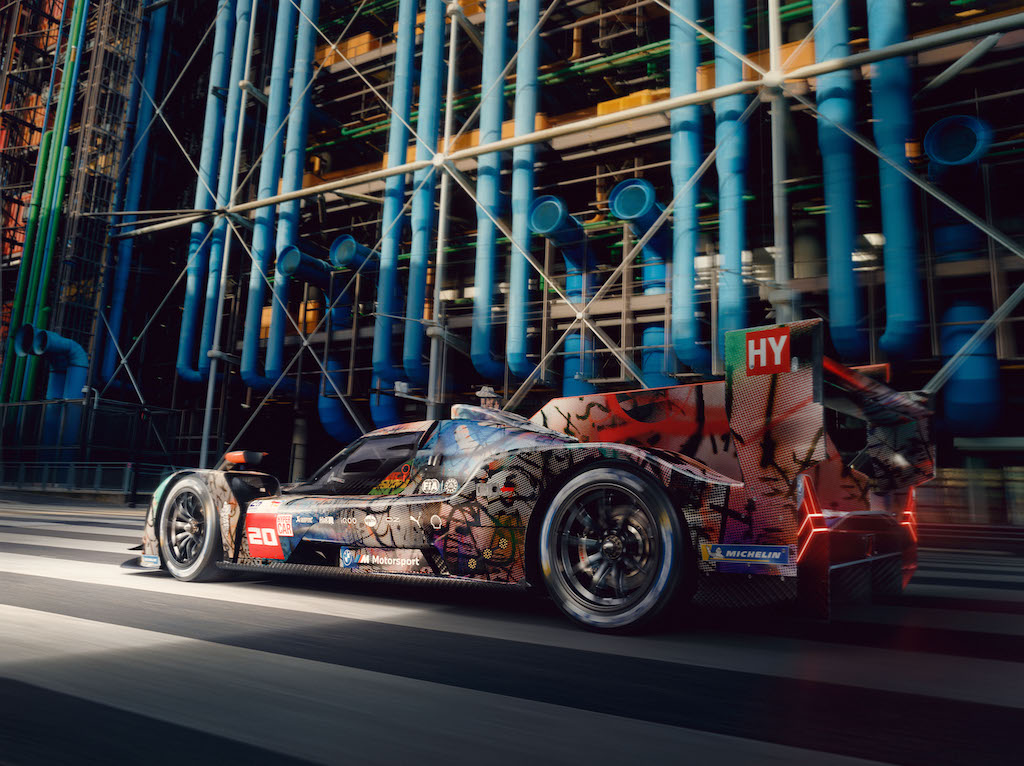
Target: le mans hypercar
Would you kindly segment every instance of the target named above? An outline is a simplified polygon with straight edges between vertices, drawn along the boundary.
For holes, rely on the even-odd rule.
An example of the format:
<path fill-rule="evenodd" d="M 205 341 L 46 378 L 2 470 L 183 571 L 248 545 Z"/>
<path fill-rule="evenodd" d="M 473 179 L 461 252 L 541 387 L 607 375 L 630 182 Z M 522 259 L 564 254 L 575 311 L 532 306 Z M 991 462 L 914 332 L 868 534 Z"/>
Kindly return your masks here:
<path fill-rule="evenodd" d="M 737 606 L 795 599 L 815 614 L 827 616 L 837 584 L 879 596 L 898 595 L 916 569 L 915 487 L 934 476 L 934 454 L 928 431 L 929 412 L 914 396 L 893 390 L 876 379 L 877 368 L 849 369 L 825 357 L 820 319 L 727 333 L 724 381 L 553 399 L 531 418 L 469 405 L 453 405 L 450 419 L 390 426 L 357 438 L 306 482 L 283 486 L 267 474 L 246 469 L 257 453 L 234 453 L 226 470 L 185 470 L 168 477 L 155 492 L 146 520 L 141 565 L 166 569 L 180 580 L 206 580 L 230 571 L 407 578 L 440 578 L 543 588 L 569 617 L 592 630 L 634 630 L 670 613 L 682 602 Z"/>

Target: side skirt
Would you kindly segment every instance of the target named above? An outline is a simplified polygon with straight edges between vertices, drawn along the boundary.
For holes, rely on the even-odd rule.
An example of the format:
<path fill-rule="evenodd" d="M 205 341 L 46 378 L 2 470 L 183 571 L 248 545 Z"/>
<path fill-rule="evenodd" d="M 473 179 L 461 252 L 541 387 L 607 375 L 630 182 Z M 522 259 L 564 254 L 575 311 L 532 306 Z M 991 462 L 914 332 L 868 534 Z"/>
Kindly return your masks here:
<path fill-rule="evenodd" d="M 217 566 L 223 570 L 270 575 L 284 575 L 346 579 L 361 581 L 388 581 L 404 584 L 434 587 L 465 588 L 465 587 L 499 589 L 507 591 L 525 591 L 530 588 L 525 584 L 497 582 L 450 576 L 446 576 L 381 572 L 367 572 L 343 568 L 309 564 L 297 564 L 282 562 L 270 562 L 263 564 L 220 562 Z"/>

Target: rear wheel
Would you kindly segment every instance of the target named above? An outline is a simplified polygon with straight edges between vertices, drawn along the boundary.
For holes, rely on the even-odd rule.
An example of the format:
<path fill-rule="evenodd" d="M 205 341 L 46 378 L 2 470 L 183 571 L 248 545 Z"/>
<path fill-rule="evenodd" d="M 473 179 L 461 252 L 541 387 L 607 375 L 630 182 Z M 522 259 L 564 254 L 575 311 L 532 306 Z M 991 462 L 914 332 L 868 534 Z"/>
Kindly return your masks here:
<path fill-rule="evenodd" d="M 193 476 L 188 476 L 177 482 L 172 488 L 161 509 L 158 524 L 158 533 L 163 561 L 172 575 L 178 579 L 188 581 L 200 581 L 217 579 L 221 571 L 215 566 L 221 555 L 219 522 L 209 490 L 203 483 Z"/>
<path fill-rule="evenodd" d="M 539 561 L 548 591 L 564 613 L 582 625 L 595 630 L 635 630 L 649 625 L 660 615 L 678 591 L 685 568 L 686 549 L 682 525 L 665 491 L 649 480 L 623 468 L 609 466 L 590 469 L 571 479 L 556 495 L 539 534 Z"/>

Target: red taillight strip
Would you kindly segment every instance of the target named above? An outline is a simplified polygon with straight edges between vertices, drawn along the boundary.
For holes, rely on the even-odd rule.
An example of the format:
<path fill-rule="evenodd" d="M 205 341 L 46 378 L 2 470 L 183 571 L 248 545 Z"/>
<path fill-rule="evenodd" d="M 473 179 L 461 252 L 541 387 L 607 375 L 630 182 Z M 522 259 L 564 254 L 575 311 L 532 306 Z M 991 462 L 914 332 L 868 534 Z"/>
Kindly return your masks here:
<path fill-rule="evenodd" d="M 915 544 L 918 540 L 917 530 L 916 509 L 916 487 L 912 487 L 909 492 L 906 505 L 904 509 L 901 525 L 907 527 Z"/>
<path fill-rule="evenodd" d="M 797 564 L 801 561 L 815 534 L 829 531 L 826 522 L 809 477 L 805 475 L 801 477 L 802 489 L 801 512 L 804 517 L 798 532 L 798 540 L 802 537 L 809 524 L 809 531 L 799 550 L 797 557 Z"/>

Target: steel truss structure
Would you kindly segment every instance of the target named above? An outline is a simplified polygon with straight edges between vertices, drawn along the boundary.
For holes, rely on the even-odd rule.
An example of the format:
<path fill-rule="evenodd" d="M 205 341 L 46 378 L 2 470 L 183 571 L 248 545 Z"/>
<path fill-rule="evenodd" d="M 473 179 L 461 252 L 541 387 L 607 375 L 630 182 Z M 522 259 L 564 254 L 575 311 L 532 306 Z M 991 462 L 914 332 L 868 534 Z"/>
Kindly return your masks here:
<path fill-rule="evenodd" d="M 258 156 L 243 163 L 243 141 L 237 143 L 230 203 L 213 211 L 140 211 L 138 223 L 117 235 L 136 237 L 181 227 L 206 219 L 225 219 L 231 232 L 227 247 L 236 240 L 255 268 L 259 268 L 245 237 L 245 218 L 259 208 L 299 199 L 315 200 L 326 195 L 349 195 L 363 202 L 380 200 L 361 191 L 369 184 L 392 177 L 427 171 L 420 185 L 440 180 L 437 246 L 432 264 L 433 280 L 432 313 L 425 319 L 430 339 L 430 377 L 425 399 L 430 417 L 439 417 L 444 399 L 445 354 L 454 341 L 446 323 L 445 270 L 446 236 L 455 186 L 483 211 L 469 173 L 480 157 L 529 144 L 538 144 L 668 113 L 681 107 L 713 103 L 728 96 L 742 95 L 749 99 L 738 124 L 742 125 L 765 103 L 770 104 L 774 243 L 774 273 L 766 286 L 779 322 L 791 319 L 795 311 L 791 287 L 793 269 L 785 184 L 787 156 L 783 127 L 794 104 L 818 120 L 830 121 L 805 94 L 808 80 L 833 72 L 864 67 L 885 60 L 1024 28 L 1024 13 L 1012 13 L 820 63 L 796 66 L 797 51 L 813 40 L 818 27 L 812 28 L 795 51 L 783 48 L 780 0 L 767 0 L 768 66 L 726 45 L 695 19 L 685 18 L 663 0 L 653 0 L 716 46 L 740 60 L 755 76 L 732 85 L 711 88 L 472 146 L 463 146 L 459 140 L 477 123 L 479 104 L 457 131 L 452 106 L 456 97 L 460 35 L 478 36 L 457 2 L 444 4 L 453 23 L 448 24 L 449 73 L 442 145 L 429 159 L 408 161 L 289 192 L 250 200 L 237 199 L 263 158 Z M 541 259 L 516 239 L 507 222 L 488 212 L 491 221 L 564 307 L 558 307 L 562 321 L 556 341 L 545 344 L 532 374 L 507 398 L 506 409 L 517 408 L 544 373 L 570 333 L 582 331 L 597 339 L 620 365 L 624 375 L 647 388 L 643 373 L 634 361 L 625 333 L 617 342 L 593 314 L 617 284 L 625 285 L 643 248 L 671 218 L 678 194 L 642 236 L 627 239 L 622 258 L 585 305 L 573 304 L 550 265 L 550 251 Z M 282 308 L 298 340 L 297 349 L 272 387 L 265 393 L 239 431 L 226 440 L 233 449 L 306 351 L 364 432 L 368 426 L 328 370 L 328 358 L 313 347 L 312 338 L 326 329 L 328 310 L 311 330 Z M 1007 251 L 1024 259 L 1024 246 L 879 149 L 874 142 L 844 126 L 832 123 L 861 147 L 898 170 L 925 193 L 958 214 Z M 1024 285 L 1005 298 L 996 311 L 924 386 L 924 395 L 934 395 L 1024 298 Z M 224 310 L 220 310 L 213 347 L 200 466 L 209 465 L 219 367 L 233 351 L 222 330 Z M 69 259 L 62 285 L 78 283 L 75 269 L 97 269 L 97 260 L 78 255 L 106 241 L 99 222 L 86 226 L 79 220 L 68 229 L 80 265 Z M 339 61 L 381 102 L 394 120 L 398 114 L 388 98 L 339 45 L 346 34 L 330 35 L 318 26 L 317 33 Z M 76 178 L 73 194 L 83 213 L 99 211 L 104 193 L 88 173 Z M 132 345 L 118 350 L 120 366 L 132 376 L 133 354 L 162 307 L 161 303 Z M 713 163 L 723 142 L 719 141 L 686 184 L 692 188 Z M 551 0 L 532 34 L 538 34 L 562 0 Z M 62 316 L 65 324 L 87 324 L 85 319 L 71 321 L 78 303 L 69 300 Z M 219 306 L 224 304 L 230 258 L 224 255 Z M 95 316 L 98 300 L 93 293 L 82 305 L 83 315 Z M 360 272 L 356 269 L 339 295 L 359 288 Z M 193 171 L 198 166 L 179 139 L 174 140 Z M 304 88 L 311 89 L 325 67 L 319 67 Z M 372 249 L 377 250 L 389 231 L 385 225 Z M 409 197 L 391 227 L 411 209 Z M 505 75 L 514 71 L 515 55 L 505 65 Z M 410 135 L 419 143 L 415 125 L 406 125 Z M 259 272 L 266 285 L 273 287 L 269 274 Z M 133 377 L 132 382 L 140 402 L 145 400 Z M 157 117 L 172 130 L 158 105 Z M 183 268 L 167 297 L 186 274 Z M 243 115 L 248 92 L 242 91 Z M 100 147 L 101 135 L 89 139 Z M 301 14 L 298 0 L 289 0 Z M 834 0 L 830 12 L 844 0 Z"/>

